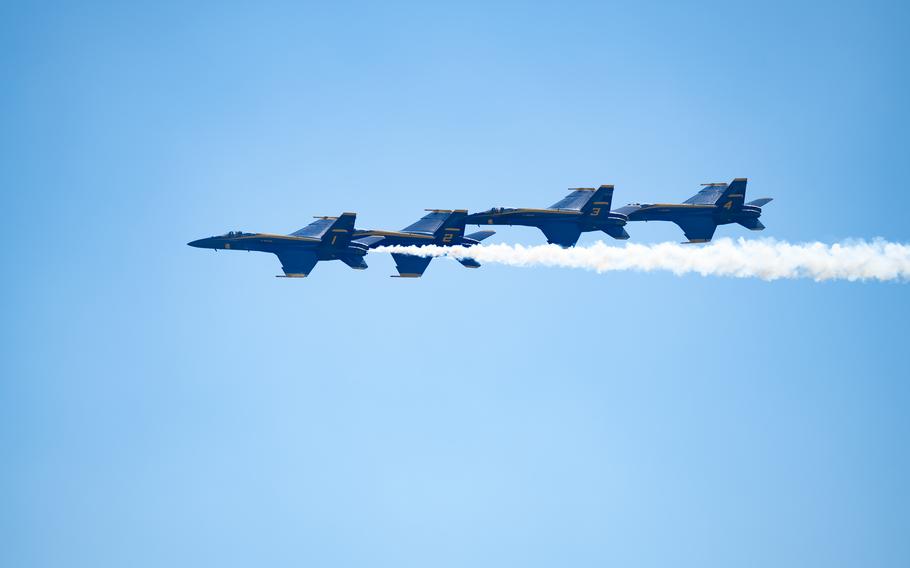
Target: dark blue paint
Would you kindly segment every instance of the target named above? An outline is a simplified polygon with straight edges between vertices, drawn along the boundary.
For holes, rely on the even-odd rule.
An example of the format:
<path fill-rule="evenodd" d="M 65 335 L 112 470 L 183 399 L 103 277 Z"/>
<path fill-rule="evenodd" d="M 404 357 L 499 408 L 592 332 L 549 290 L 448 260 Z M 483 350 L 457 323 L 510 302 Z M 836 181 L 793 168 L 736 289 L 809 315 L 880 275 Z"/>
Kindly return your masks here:
<path fill-rule="evenodd" d="M 617 239 L 628 239 L 629 235 L 623 228 L 627 221 L 625 214 L 610 211 L 614 187 L 610 185 L 602 185 L 599 189 L 587 188 L 574 189 L 564 198 L 546 209 L 514 208 L 495 208 L 482 212 L 468 215 L 466 220 L 467 224 L 486 225 L 516 225 L 537 227 L 544 233 L 549 243 L 559 245 L 565 248 L 574 246 L 583 232 L 602 231 Z"/>
<path fill-rule="evenodd" d="M 707 242 L 711 240 L 717 227 L 724 224 L 737 223 L 751 230 L 760 231 L 766 227 L 759 221 L 762 211 L 762 207 L 773 199 L 761 198 L 748 203 L 744 203 L 747 183 L 747 178 L 736 178 L 729 184 L 707 184 L 704 188 L 681 204 L 629 204 L 616 211 L 625 214 L 629 221 L 669 221 L 679 225 L 689 242 Z"/>
<path fill-rule="evenodd" d="M 457 245 L 471 247 L 496 233 L 492 231 L 481 231 L 468 235 L 464 235 L 467 210 L 432 210 L 429 214 L 400 231 L 366 230 L 355 230 L 353 244 L 358 244 L 372 249 L 382 246 L 453 246 Z M 392 253 L 400 277 L 416 278 L 422 276 L 431 261 L 431 257 L 423 257 L 406 254 Z M 465 267 L 476 268 L 481 265 L 472 259 L 464 259 L 459 261 Z"/>
<path fill-rule="evenodd" d="M 187 245 L 199 248 L 257 251 L 275 254 L 281 262 L 286 277 L 306 277 L 319 261 L 340 260 L 352 268 L 360 270 L 368 268 L 363 258 L 369 249 L 366 245 L 351 241 L 356 217 L 356 213 L 345 213 L 338 217 L 321 217 L 316 221 L 290 235 L 280 235 L 261 233 L 230 232 L 226 234 L 192 241 Z"/>

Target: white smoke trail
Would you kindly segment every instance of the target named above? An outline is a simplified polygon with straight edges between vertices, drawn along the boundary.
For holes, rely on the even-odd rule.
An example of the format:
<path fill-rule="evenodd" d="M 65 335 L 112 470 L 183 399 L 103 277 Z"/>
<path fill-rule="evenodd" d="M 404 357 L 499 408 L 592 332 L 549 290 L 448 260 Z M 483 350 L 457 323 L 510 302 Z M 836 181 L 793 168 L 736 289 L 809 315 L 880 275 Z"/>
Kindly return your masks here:
<path fill-rule="evenodd" d="M 910 281 L 910 245 L 877 240 L 871 242 L 857 241 L 829 244 L 819 242 L 796 244 L 768 239 L 752 240 L 723 238 L 706 245 L 689 245 L 676 243 L 607 245 L 600 241 L 590 246 L 563 249 L 555 245 L 530 246 L 499 244 L 472 247 L 412 246 L 378 247 L 375 252 L 402 253 L 420 256 L 449 256 L 457 259 L 472 258 L 482 263 L 493 263 L 524 267 L 538 266 L 580 268 L 600 273 L 623 270 L 650 271 L 668 271 L 678 275 L 689 273 L 744 278 L 758 278 L 769 281 L 784 278 L 810 278 L 816 281 L 835 280 Z"/>

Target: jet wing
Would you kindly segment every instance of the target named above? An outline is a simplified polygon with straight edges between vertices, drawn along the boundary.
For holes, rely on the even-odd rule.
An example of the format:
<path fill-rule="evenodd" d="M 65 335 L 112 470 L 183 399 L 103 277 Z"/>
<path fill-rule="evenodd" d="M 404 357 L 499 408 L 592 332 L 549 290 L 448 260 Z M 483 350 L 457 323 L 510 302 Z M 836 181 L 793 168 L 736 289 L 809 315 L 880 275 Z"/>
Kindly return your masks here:
<path fill-rule="evenodd" d="M 711 218 L 706 216 L 694 216 L 672 221 L 682 229 L 686 237 L 690 243 L 694 243 L 707 242 L 711 240 L 715 231 L 717 226 Z"/>
<path fill-rule="evenodd" d="M 568 190 L 571 191 L 567 196 L 550 206 L 548 209 L 560 210 L 561 209 L 579 211 L 591 200 L 594 195 L 595 190 L 592 188 L 577 188 Z"/>
<path fill-rule="evenodd" d="M 549 244 L 556 244 L 564 248 L 571 247 L 575 245 L 580 236 L 581 232 L 577 225 L 572 223 L 553 223 L 551 224 L 544 224 L 539 227 L 546 237 Z"/>
<path fill-rule="evenodd" d="M 431 261 L 433 257 L 423 257 L 397 253 L 391 253 L 400 277 L 417 278 L 421 277 Z"/>
<path fill-rule="evenodd" d="M 288 251 L 286 252 L 275 253 L 278 257 L 282 265 L 282 269 L 287 277 L 306 277 L 318 262 L 318 258 L 314 251 Z"/>

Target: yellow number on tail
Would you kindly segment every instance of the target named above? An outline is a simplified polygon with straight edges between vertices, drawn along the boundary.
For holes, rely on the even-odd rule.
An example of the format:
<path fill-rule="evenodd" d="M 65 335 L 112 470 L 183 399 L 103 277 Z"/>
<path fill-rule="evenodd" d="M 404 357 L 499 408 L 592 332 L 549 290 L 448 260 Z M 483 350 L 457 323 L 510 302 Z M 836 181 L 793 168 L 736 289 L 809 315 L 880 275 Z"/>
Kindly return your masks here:
<path fill-rule="evenodd" d="M 454 235 L 453 233 L 446 233 L 443 238 L 443 242 L 446 243 L 450 243 Z"/>
<path fill-rule="evenodd" d="M 598 207 L 596 207 L 592 209 L 591 214 L 593 216 L 598 216 L 600 212 L 600 208 Z"/>
<path fill-rule="evenodd" d="M 335 244 L 337 237 L 337 235 L 334 235 L 330 244 L 333 245 Z"/>
<path fill-rule="evenodd" d="M 728 210 L 731 209 L 732 205 L 732 200 L 727 202 L 726 203 L 723 207 Z"/>

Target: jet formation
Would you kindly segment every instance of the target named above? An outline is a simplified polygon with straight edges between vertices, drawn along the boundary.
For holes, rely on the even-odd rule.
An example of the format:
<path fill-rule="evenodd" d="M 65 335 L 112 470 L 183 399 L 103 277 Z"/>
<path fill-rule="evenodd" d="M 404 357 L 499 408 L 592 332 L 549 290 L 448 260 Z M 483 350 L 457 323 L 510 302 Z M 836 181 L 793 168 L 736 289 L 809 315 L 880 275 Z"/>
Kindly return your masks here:
<path fill-rule="evenodd" d="M 364 258 L 372 249 L 388 246 L 474 246 L 496 233 L 488 229 L 465 235 L 465 225 L 514 225 L 535 227 L 541 230 L 548 242 L 566 248 L 574 246 L 583 232 L 601 231 L 620 241 L 631 238 L 624 226 L 634 221 L 669 221 L 680 227 L 689 243 L 709 243 L 718 226 L 735 223 L 756 232 L 766 228 L 759 220 L 763 208 L 772 198 L 760 198 L 745 204 L 747 178 L 736 178 L 730 183 L 707 183 L 698 193 L 681 203 L 632 203 L 611 211 L 614 185 L 602 185 L 598 188 L 572 188 L 566 197 L 545 209 L 497 207 L 470 215 L 467 210 L 431 209 L 421 219 L 399 231 L 355 228 L 356 214 L 347 212 L 337 217 L 316 217 L 316 221 L 288 235 L 236 231 L 190 242 L 189 246 L 208 249 L 257 251 L 275 254 L 281 263 L 285 278 L 307 277 L 319 261 L 339 260 L 353 269 L 362 270 L 368 268 Z M 423 275 L 433 258 L 392 252 L 399 278 L 417 278 Z M 481 265 L 473 259 L 465 258 L 457 261 L 467 268 L 477 268 Z"/>

